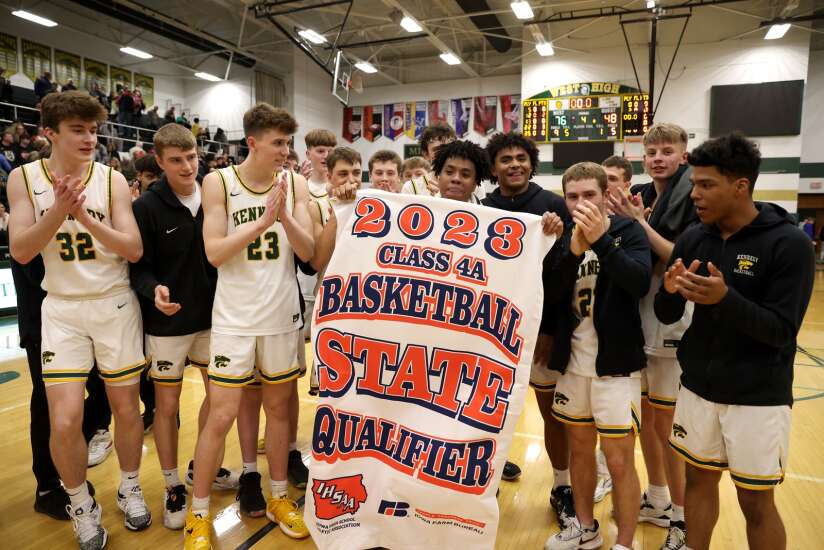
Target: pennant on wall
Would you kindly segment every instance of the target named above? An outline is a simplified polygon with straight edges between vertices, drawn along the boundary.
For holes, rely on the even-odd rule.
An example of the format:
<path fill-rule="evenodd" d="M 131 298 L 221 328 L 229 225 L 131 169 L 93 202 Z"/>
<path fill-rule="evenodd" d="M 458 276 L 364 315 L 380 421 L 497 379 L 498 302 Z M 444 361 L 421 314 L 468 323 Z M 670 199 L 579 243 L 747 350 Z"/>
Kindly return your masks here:
<path fill-rule="evenodd" d="M 483 135 L 489 135 L 497 129 L 497 96 L 479 96 L 474 98 L 474 122 L 473 126 L 476 133 Z"/>
<path fill-rule="evenodd" d="M 449 119 L 448 112 L 449 102 L 445 100 L 434 100 L 428 102 L 428 121 L 429 125 L 434 125 L 438 123 L 442 123 L 449 124 Z"/>
<path fill-rule="evenodd" d="M 500 95 L 501 108 L 502 128 L 504 133 L 513 132 L 521 132 L 521 108 L 520 95 Z"/>
<path fill-rule="evenodd" d="M 423 129 L 426 125 L 427 109 L 427 102 L 414 102 L 406 104 L 405 119 L 405 135 L 411 139 L 418 139 Z"/>
<path fill-rule="evenodd" d="M 362 115 L 362 107 L 345 107 L 343 115 L 343 124 L 342 137 L 351 143 L 356 141 L 361 137 Z"/>
<path fill-rule="evenodd" d="M 379 105 L 377 106 L 367 106 L 363 107 L 362 126 L 362 134 L 365 139 L 372 142 L 382 136 L 382 129 L 383 107 Z"/>
<path fill-rule="evenodd" d="M 452 122 L 452 126 L 455 130 L 456 134 L 458 138 L 465 138 L 468 134 L 472 102 L 471 98 L 460 98 L 451 100 L 451 104 L 450 117 Z"/>
<path fill-rule="evenodd" d="M 396 140 L 399 137 L 404 134 L 404 104 L 402 103 L 384 105 L 383 121 L 384 125 L 384 136 L 392 140 Z"/>

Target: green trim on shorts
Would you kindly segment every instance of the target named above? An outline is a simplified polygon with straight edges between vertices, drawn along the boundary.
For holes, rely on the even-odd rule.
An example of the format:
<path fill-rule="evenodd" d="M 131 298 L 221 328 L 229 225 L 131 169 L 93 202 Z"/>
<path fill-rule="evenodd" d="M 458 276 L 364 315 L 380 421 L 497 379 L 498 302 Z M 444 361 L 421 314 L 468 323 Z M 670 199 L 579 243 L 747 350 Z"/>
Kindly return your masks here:
<path fill-rule="evenodd" d="M 534 390 L 542 392 L 551 392 L 555 390 L 557 383 L 545 384 L 540 384 L 529 382 L 529 386 L 533 388 Z"/>
<path fill-rule="evenodd" d="M 559 412 L 552 408 L 552 414 L 558 420 L 566 423 L 584 425 L 589 425 L 595 422 L 593 417 L 577 418 L 571 417 Z"/>
<path fill-rule="evenodd" d="M 254 380 L 254 376 L 250 375 L 240 378 L 229 378 L 209 373 L 208 376 L 209 380 L 219 384 L 230 386 L 243 386 Z"/>
<path fill-rule="evenodd" d="M 286 382 L 300 374 L 300 368 L 294 368 L 286 372 L 273 376 L 269 376 L 261 371 L 260 376 L 263 382 L 269 384 L 275 384 L 279 383 Z"/>
<path fill-rule="evenodd" d="M 107 373 L 101 370 L 99 372 L 100 377 L 106 380 L 118 380 L 128 378 L 140 372 L 146 368 L 147 363 L 144 361 L 126 369 L 112 373 Z"/>
<path fill-rule="evenodd" d="M 730 470 L 730 476 L 735 484 L 745 486 L 745 488 L 751 487 L 756 490 L 761 490 L 770 489 L 783 481 L 783 476 L 781 476 L 769 479 L 765 478 L 757 479 L 759 478 L 751 478 L 734 473 Z"/>
<path fill-rule="evenodd" d="M 685 449 L 674 443 L 670 438 L 669 443 L 670 447 L 674 449 L 678 453 L 688 462 L 694 466 L 706 469 L 723 470 L 728 468 L 728 463 L 718 460 L 698 458 L 694 456 Z"/>
<path fill-rule="evenodd" d="M 78 371 L 74 372 L 43 372 L 42 376 L 44 383 L 48 382 L 63 381 L 77 381 L 88 378 L 89 372 L 83 371 Z"/>

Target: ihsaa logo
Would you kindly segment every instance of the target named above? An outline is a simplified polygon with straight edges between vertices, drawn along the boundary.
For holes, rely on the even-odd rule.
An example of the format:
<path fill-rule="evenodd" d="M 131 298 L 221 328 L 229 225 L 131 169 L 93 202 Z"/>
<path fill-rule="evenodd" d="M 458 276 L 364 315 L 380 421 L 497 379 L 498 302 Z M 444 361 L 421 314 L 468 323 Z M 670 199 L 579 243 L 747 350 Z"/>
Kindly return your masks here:
<path fill-rule="evenodd" d="M 378 510 L 379 514 L 398 517 L 404 517 L 408 516 L 409 504 L 405 502 L 381 500 Z"/>
<path fill-rule="evenodd" d="M 354 515 L 359 509 L 361 504 L 367 500 L 367 492 L 363 482 L 363 474 L 354 475 L 324 480 L 313 479 L 312 491 L 314 501 L 316 518 L 324 520 L 330 520 L 345 514 Z"/>

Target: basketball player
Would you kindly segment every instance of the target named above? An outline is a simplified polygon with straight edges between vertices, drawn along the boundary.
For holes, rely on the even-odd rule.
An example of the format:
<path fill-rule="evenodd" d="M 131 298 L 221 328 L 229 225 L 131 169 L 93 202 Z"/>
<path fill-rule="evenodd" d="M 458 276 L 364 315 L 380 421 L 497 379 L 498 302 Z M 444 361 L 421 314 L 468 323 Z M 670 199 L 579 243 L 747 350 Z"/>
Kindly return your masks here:
<path fill-rule="evenodd" d="M 124 513 L 126 529 L 141 530 L 151 525 L 151 516 L 143 497 L 138 478 L 142 446 L 143 428 L 138 406 L 138 381 L 145 364 L 141 343 L 141 321 L 136 297 L 129 287 L 127 261 L 137 261 L 143 253 L 140 235 L 132 214 L 130 191 L 123 175 L 93 161 L 98 123 L 106 119 L 105 109 L 86 92 L 73 91 L 46 96 L 41 105 L 42 124 L 52 149 L 50 159 L 29 163 L 13 171 L 9 179 L 11 256 L 26 265 L 41 253 L 46 270 L 42 285 L 47 294 L 42 306 L 42 370 L 49 404 L 51 433 L 50 444 L 53 460 L 70 500 L 69 514 L 81 549 L 104 548 L 109 534 L 101 524 L 102 509 L 91 496 L 85 479 L 88 458 L 86 443 L 81 432 L 85 381 L 95 360 L 105 383 L 116 425 L 115 444 L 121 470 L 121 481 L 117 494 L 117 504 Z"/>
<path fill-rule="evenodd" d="M 593 515 L 593 497 L 596 484 L 596 441 L 599 434 L 613 483 L 613 498 L 617 527 L 615 550 L 630 550 L 639 512 L 640 486 L 634 463 L 635 436 L 640 430 L 640 372 L 645 362 L 642 327 L 638 304 L 648 290 L 651 271 L 650 248 L 644 231 L 635 220 L 606 214 L 607 175 L 601 166 L 584 161 L 567 169 L 562 179 L 567 206 L 576 224 L 566 231 L 563 254 L 545 278 L 554 281 L 548 287 L 549 301 L 560 304 L 549 367 L 563 373 L 555 388 L 553 414 L 566 425 L 571 453 L 570 465 L 576 517 L 567 527 L 548 539 L 545 546 L 546 550 L 569 550 L 600 547 L 603 542 L 598 524 Z"/>
<path fill-rule="evenodd" d="M 388 150 L 380 150 L 373 154 L 368 163 L 370 188 L 382 190 L 394 193 L 400 193 L 402 186 L 401 176 L 402 162 L 399 156 L 395 152 Z"/>
<path fill-rule="evenodd" d="M 266 453 L 269 465 L 271 494 L 265 514 L 291 538 L 306 538 L 309 534 L 295 502 L 287 498 L 287 466 L 289 435 L 289 402 L 299 370 L 295 365 L 301 316 L 294 261 L 294 255 L 308 262 L 314 253 L 311 222 L 307 210 L 308 191 L 305 179 L 282 169 L 291 136 L 297 131 L 297 122 L 287 111 L 261 103 L 244 113 L 243 124 L 250 154 L 241 165 L 222 169 L 206 177 L 203 184 L 204 242 L 208 260 L 219 269 L 213 313 L 209 371 L 211 404 L 207 421 L 198 438 L 195 456 L 195 480 L 191 510 L 186 520 L 185 548 L 190 549 L 210 548 L 209 487 L 225 437 L 237 415 L 244 387 L 258 377 L 262 383 L 263 404 L 266 415 Z"/>
<path fill-rule="evenodd" d="M 683 459 L 668 447 L 667 442 L 671 431 L 681 372 L 676 353 L 683 334 L 691 320 L 692 306 L 685 307 L 683 319 L 670 326 L 662 325 L 654 314 L 654 297 L 670 257 L 675 239 L 697 219 L 690 193 L 692 186 L 690 179 L 692 171 L 686 162 L 687 132 L 675 124 L 659 123 L 649 129 L 643 139 L 645 168 L 653 182 L 633 187 L 631 197 L 622 192 L 610 193 L 610 208 L 618 214 L 634 218 L 646 230 L 654 256 L 653 282 L 650 291 L 641 304 L 645 335 L 645 349 L 648 358 L 642 379 L 642 386 L 647 395 L 643 402 L 643 420 L 648 429 L 642 434 L 641 441 L 650 482 L 642 498 L 639 520 L 670 529 L 662 550 L 677 550 L 683 548 L 685 538 L 684 501 L 685 473 Z"/>
<path fill-rule="evenodd" d="M 486 147 L 491 166 L 491 181 L 499 186 L 481 202 L 485 205 L 509 211 L 530 213 L 541 216 L 547 212 L 556 214 L 567 224 L 570 220 L 564 200 L 556 194 L 542 188 L 531 180 L 538 168 L 538 150 L 534 143 L 520 134 L 513 132 L 495 134 L 490 139 Z M 545 301 L 532 367 L 530 385 L 535 389 L 536 397 L 544 424 L 544 441 L 554 472 L 554 482 L 550 502 L 561 526 L 565 528 L 574 516 L 574 508 L 569 475 L 569 454 L 563 425 L 552 416 L 551 411 L 556 380 L 561 373 L 549 370 L 548 365 L 557 310 Z M 521 471 L 513 463 L 504 474 L 504 479 L 517 477 Z M 547 296 L 547 282 L 543 293 Z"/>
<path fill-rule="evenodd" d="M 708 550 L 719 511 L 718 485 L 723 470 L 728 469 L 735 485 L 740 506 L 746 520 L 749 548 L 756 550 L 781 550 L 786 548 L 786 533 L 774 501 L 774 489 L 783 479 L 788 457 L 793 371 L 797 335 L 811 295 L 815 273 L 814 255 L 808 238 L 794 226 L 785 210 L 773 204 L 753 202 L 752 192 L 759 173 L 760 154 L 754 142 L 735 134 L 706 141 L 689 154 L 694 185 L 691 194 L 701 223 L 689 228 L 676 240 L 670 266 L 655 299 L 655 312 L 663 324 L 678 323 L 688 302 L 694 303 L 694 316 L 677 352 L 683 372 L 669 445 L 686 459 L 686 515 L 689 527 L 685 546 L 693 550 Z"/>
<path fill-rule="evenodd" d="M 633 175 L 632 163 L 622 156 L 613 155 L 604 160 L 601 164 L 607 174 L 608 182 L 608 190 L 611 195 L 613 191 L 619 191 L 625 194 L 629 192 Z"/>
<path fill-rule="evenodd" d="M 422 178 L 432 171 L 431 164 L 422 157 L 411 157 L 404 161 L 402 169 L 402 180 L 408 183 L 410 180 Z"/>
<path fill-rule="evenodd" d="M 402 180 L 404 183 L 402 187 L 401 193 L 406 194 L 438 196 L 438 187 L 436 181 L 430 181 L 432 172 L 431 163 L 422 157 L 412 157 L 404 160 L 402 171 Z"/>

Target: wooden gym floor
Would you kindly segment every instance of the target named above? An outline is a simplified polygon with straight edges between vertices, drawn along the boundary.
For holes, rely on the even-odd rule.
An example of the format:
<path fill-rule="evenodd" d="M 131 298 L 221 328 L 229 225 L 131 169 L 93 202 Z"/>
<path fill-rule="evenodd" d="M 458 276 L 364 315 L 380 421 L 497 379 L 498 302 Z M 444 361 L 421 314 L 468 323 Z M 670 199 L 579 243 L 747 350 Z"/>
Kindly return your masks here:
<path fill-rule="evenodd" d="M 789 467 L 786 481 L 776 490 L 776 499 L 787 528 L 790 550 L 822 548 L 822 534 L 815 522 L 820 503 L 824 501 L 824 444 L 821 437 L 824 427 L 824 272 L 818 271 L 813 298 L 798 340 L 800 350 L 796 357 L 795 393 Z M 0 385 L 0 488 L 4 489 L 0 505 L 0 547 L 47 548 L 53 550 L 76 549 L 70 522 L 58 522 L 33 511 L 35 484 L 31 469 L 31 458 L 28 433 L 30 381 L 24 357 L 12 358 L 0 363 L 0 371 L 16 371 L 21 376 Z M 502 482 L 499 500 L 501 515 L 496 549 L 541 549 L 547 537 L 558 530 L 547 505 L 552 475 L 541 437 L 542 425 L 533 394 L 529 391 L 524 416 L 519 420 L 509 457 L 523 468 L 523 475 L 516 482 Z M 152 435 L 145 436 L 141 480 L 155 522 L 147 531 L 136 533 L 126 531 L 114 500 L 120 473 L 114 453 L 102 464 L 89 470 L 88 477 L 95 484 L 104 512 L 104 523 L 110 532 L 109 549 L 168 549 L 181 547 L 183 533 L 168 530 L 162 526 L 162 483 Z M 267 527 L 268 520 L 240 518 L 233 493 L 215 493 L 212 498 L 212 511 L 215 516 L 213 542 L 216 550 L 244 548 L 315 548 L 310 539 L 296 542 Z M 726 474 L 721 485 L 721 514 L 711 548 L 721 550 L 746 548 L 745 527 L 731 481 Z M 204 392 L 199 373 L 187 371 L 181 403 L 180 457 L 181 477 L 193 451 L 196 432 L 196 414 Z M 299 448 L 307 456 L 315 400 L 307 394 L 308 382 L 306 377 L 299 382 L 301 405 Z M 657 550 L 665 537 L 665 530 L 644 523 L 636 529 L 635 550 Z M 605 549 L 614 541 L 615 527 L 609 517 L 611 504 L 609 496 L 595 508 L 605 534 Z M 236 436 L 233 432 L 227 440 L 225 466 L 239 469 L 241 460 Z M 5 341 L 5 356 L 16 354 L 16 337 L 8 326 L 0 335 L 0 349 Z M 639 448 L 635 455 L 643 487 L 647 483 Z M 258 459 L 265 480 L 265 458 Z M 290 488 L 294 499 L 302 496 Z"/>

